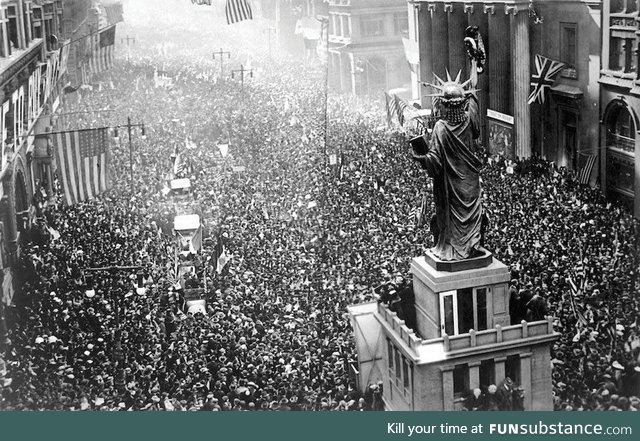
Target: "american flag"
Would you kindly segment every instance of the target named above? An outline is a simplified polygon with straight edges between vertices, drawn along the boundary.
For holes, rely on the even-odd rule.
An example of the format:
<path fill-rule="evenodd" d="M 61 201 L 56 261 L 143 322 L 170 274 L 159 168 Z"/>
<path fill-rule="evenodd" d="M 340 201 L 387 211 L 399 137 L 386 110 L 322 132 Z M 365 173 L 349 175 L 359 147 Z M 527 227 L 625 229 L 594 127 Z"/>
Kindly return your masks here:
<path fill-rule="evenodd" d="M 108 147 L 108 132 L 106 128 L 61 132 L 54 135 L 54 142 L 58 172 L 62 185 L 64 201 L 68 206 L 97 196 L 111 187 L 109 172 L 110 157 Z"/>
<path fill-rule="evenodd" d="M 578 179 L 579 183 L 585 185 L 589 184 L 591 176 L 595 163 L 596 159 L 596 155 L 588 155 L 585 162 L 578 175 Z"/>
<path fill-rule="evenodd" d="M 536 71 L 532 76 L 531 85 L 534 89 L 529 96 L 528 104 L 532 104 L 536 100 L 540 103 L 544 103 L 546 90 L 550 88 L 554 84 L 556 75 L 566 66 L 563 63 L 549 59 L 538 54 L 535 55 L 535 65 Z"/>
<path fill-rule="evenodd" d="M 109 24 L 115 24 L 124 21 L 123 14 L 123 7 L 121 3 L 116 3 L 109 5 L 103 5 L 105 9 L 107 20 Z"/>
<path fill-rule="evenodd" d="M 397 103 L 394 96 L 389 95 L 387 92 L 384 92 L 386 105 L 387 122 L 390 127 L 393 123 L 394 116 L 398 114 L 397 107 Z"/>
<path fill-rule="evenodd" d="M 226 0 L 225 11 L 227 22 L 229 24 L 236 23 L 245 20 L 249 20 L 253 18 L 251 6 L 247 0 Z"/>
<path fill-rule="evenodd" d="M 405 109 L 407 109 L 408 105 L 407 103 L 396 95 L 393 95 L 396 104 L 395 107 L 397 114 L 398 121 L 401 126 L 404 126 L 405 121 L 404 114 Z"/>
<path fill-rule="evenodd" d="M 101 72 L 110 68 L 113 62 L 113 57 L 116 25 L 112 25 L 91 36 L 91 55 L 89 59 L 89 66 L 92 74 L 96 74 Z"/>

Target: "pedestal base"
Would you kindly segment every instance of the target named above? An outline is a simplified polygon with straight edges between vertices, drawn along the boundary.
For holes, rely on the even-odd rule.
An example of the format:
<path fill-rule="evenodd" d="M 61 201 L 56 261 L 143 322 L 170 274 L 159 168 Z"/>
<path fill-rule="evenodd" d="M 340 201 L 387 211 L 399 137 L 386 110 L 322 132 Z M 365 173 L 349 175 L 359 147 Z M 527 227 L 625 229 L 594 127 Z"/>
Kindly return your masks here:
<path fill-rule="evenodd" d="M 428 263 L 427 257 L 421 256 L 412 260 L 411 269 L 413 280 L 415 298 L 417 326 L 420 336 L 427 339 L 440 337 L 443 331 L 441 327 L 442 323 L 441 313 L 442 293 L 456 293 L 464 291 L 466 296 L 472 296 L 473 290 L 484 289 L 485 316 L 488 327 L 494 327 L 495 325 L 508 326 L 510 322 L 508 303 L 508 283 L 510 275 L 508 267 L 497 259 L 492 259 L 489 265 L 481 268 L 459 269 L 454 272 L 438 270 Z M 467 328 L 459 332 L 468 332 Z"/>
<path fill-rule="evenodd" d="M 492 253 L 484 248 L 479 248 L 480 254 L 474 257 L 462 260 L 446 261 L 440 259 L 429 249 L 425 254 L 425 262 L 438 271 L 453 272 L 475 269 L 487 267 L 491 264 L 493 260 Z"/>

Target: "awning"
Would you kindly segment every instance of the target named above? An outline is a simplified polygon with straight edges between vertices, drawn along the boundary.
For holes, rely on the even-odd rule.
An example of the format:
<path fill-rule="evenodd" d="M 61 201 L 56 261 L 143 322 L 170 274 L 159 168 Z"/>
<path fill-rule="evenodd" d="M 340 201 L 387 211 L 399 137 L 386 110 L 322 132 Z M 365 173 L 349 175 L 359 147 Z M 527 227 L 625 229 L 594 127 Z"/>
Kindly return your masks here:
<path fill-rule="evenodd" d="M 563 84 L 559 84 L 550 88 L 552 93 L 569 98 L 574 99 L 580 99 L 584 96 L 582 90 L 576 87 Z"/>

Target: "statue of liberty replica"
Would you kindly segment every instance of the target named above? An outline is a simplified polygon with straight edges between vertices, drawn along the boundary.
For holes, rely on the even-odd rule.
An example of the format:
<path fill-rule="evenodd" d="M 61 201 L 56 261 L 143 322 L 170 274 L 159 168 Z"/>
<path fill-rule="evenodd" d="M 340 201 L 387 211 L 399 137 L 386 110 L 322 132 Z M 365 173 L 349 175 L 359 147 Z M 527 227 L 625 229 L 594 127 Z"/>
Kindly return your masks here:
<path fill-rule="evenodd" d="M 439 260 L 450 261 L 469 259 L 481 254 L 479 249 L 481 242 L 483 217 L 482 196 L 479 173 L 481 162 L 472 151 L 473 142 L 480 136 L 478 103 L 476 94 L 477 73 L 475 63 L 472 62 L 471 78 L 464 83 L 460 82 L 460 72 L 454 80 L 447 71 L 446 82 L 434 75 L 438 84 L 427 84 L 438 92 L 432 95 L 435 105 L 440 108 L 441 118 L 435 123 L 428 144 L 423 136 L 412 140 L 413 156 L 433 179 L 433 191 L 435 206 L 435 216 L 430 224 L 436 245 L 430 250 Z"/>

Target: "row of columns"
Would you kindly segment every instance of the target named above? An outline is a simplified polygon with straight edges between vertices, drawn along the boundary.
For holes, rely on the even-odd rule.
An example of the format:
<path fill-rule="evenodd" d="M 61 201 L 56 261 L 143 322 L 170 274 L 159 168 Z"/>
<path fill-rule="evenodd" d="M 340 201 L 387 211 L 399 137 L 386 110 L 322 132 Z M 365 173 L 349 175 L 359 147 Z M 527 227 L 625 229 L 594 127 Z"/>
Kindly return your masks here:
<path fill-rule="evenodd" d="M 485 117 L 487 108 L 514 117 L 514 130 L 516 145 L 516 157 L 527 157 L 531 156 L 531 129 L 528 99 L 530 84 L 529 16 L 526 3 L 500 7 L 492 3 L 455 3 L 435 2 L 410 4 L 409 16 L 415 19 L 412 36 L 418 43 L 420 54 L 420 69 L 417 81 L 434 82 L 434 74 L 444 79 L 447 69 L 453 77 L 461 70 L 464 78 L 468 78 L 470 65 L 463 42 L 466 26 L 478 26 L 483 39 L 487 56 L 484 73 L 478 77 L 480 109 Z M 430 88 L 417 86 L 423 107 L 431 108 L 431 98 L 426 95 L 434 92 Z"/>
<path fill-rule="evenodd" d="M 532 410 L 532 380 L 531 376 L 532 362 L 532 353 L 525 353 L 519 355 L 521 380 L 519 385 L 524 389 L 524 399 L 523 404 L 524 410 Z M 454 366 L 447 366 L 442 368 L 443 401 L 444 411 L 450 411 L 454 410 L 454 398 L 453 375 Z M 475 361 L 469 364 L 469 390 L 480 388 L 480 361 Z M 506 375 L 505 362 L 506 364 L 506 357 L 499 357 L 494 359 L 494 368 L 496 385 L 503 381 Z"/>

